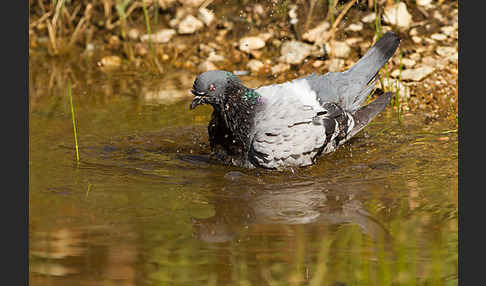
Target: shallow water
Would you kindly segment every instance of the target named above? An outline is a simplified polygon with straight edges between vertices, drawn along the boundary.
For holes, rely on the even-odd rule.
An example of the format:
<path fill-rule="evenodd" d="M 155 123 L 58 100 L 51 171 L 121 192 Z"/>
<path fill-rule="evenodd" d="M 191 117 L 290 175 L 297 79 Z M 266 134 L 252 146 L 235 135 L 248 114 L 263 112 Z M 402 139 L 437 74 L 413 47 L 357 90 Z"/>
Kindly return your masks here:
<path fill-rule="evenodd" d="M 420 114 L 404 114 L 400 124 L 391 106 L 362 132 L 336 152 L 320 158 L 315 166 L 282 172 L 262 170 L 250 170 L 220 165 L 209 161 L 206 128 L 212 108 L 203 106 L 189 112 L 189 90 L 196 75 L 181 71 L 160 78 L 137 73 L 106 74 L 93 68 L 43 62 L 30 65 L 30 113 L 29 276 L 31 285 L 397 285 L 457 285 L 457 191 L 457 136 L 450 123 L 441 121 L 425 124 Z M 70 106 L 66 90 L 67 78 L 71 78 L 81 161 L 76 164 Z M 255 86 L 270 79 L 242 77 L 243 81 Z"/>

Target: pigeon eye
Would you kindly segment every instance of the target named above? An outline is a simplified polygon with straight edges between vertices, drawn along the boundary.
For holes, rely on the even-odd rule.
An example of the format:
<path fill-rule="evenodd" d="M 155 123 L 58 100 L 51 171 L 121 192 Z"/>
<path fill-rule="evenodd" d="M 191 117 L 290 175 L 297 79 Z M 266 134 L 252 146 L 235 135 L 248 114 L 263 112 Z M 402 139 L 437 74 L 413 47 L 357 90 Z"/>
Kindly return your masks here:
<path fill-rule="evenodd" d="M 209 89 L 209 91 L 214 91 L 215 89 L 215 88 L 214 84 L 210 84 Z"/>

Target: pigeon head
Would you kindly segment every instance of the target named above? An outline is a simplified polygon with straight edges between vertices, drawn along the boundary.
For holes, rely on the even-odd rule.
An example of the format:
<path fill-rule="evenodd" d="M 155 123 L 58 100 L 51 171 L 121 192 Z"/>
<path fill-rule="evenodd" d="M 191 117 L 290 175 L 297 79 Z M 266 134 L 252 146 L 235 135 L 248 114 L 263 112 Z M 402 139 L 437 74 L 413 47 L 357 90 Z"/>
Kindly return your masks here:
<path fill-rule="evenodd" d="M 191 91 L 194 96 L 194 98 L 190 106 L 191 110 L 195 108 L 196 106 L 204 104 L 209 104 L 215 107 L 220 106 L 224 101 L 225 95 L 225 91 L 227 87 L 235 84 L 240 84 L 240 80 L 236 76 L 230 72 L 218 70 L 213 70 L 202 73 L 198 76 L 194 82 L 193 87 Z"/>

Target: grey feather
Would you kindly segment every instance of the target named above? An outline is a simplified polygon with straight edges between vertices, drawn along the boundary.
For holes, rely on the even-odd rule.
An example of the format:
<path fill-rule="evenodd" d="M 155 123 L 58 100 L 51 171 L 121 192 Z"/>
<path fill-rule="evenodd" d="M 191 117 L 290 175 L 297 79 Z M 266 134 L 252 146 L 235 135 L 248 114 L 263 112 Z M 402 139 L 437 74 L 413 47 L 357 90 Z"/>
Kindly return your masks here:
<path fill-rule="evenodd" d="M 376 76 L 378 72 L 388 60 L 392 57 L 400 42 L 399 38 L 392 32 L 387 32 L 375 43 L 359 61 L 348 70 L 343 72 L 330 72 L 324 75 L 311 75 L 305 78 L 316 92 L 321 103 L 330 102 L 335 102 L 340 104 L 346 111 L 354 111 L 362 105 L 373 88 L 376 82 Z"/>

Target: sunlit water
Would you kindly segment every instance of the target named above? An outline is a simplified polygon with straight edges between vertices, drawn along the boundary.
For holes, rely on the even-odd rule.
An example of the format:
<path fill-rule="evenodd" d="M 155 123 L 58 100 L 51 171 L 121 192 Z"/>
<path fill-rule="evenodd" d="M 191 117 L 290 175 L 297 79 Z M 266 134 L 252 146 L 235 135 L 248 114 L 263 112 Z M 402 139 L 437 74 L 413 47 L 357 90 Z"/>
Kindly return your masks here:
<path fill-rule="evenodd" d="M 203 106 L 189 112 L 189 89 L 196 74 L 182 72 L 158 78 L 147 75 L 133 74 L 109 75 L 95 70 L 77 71 L 76 67 L 30 65 L 30 129 L 29 260 L 31 285 L 426 285 L 457 285 L 457 134 L 448 122 L 424 123 L 420 114 L 405 114 L 399 124 L 392 106 L 374 120 L 370 126 L 336 152 L 320 158 L 315 166 L 286 172 L 241 169 L 222 165 L 209 161 L 206 128 L 212 108 Z M 66 86 L 67 78 L 71 78 L 81 161 L 76 164 L 72 118 Z M 243 77 L 243 81 L 255 84 L 266 79 Z"/>

